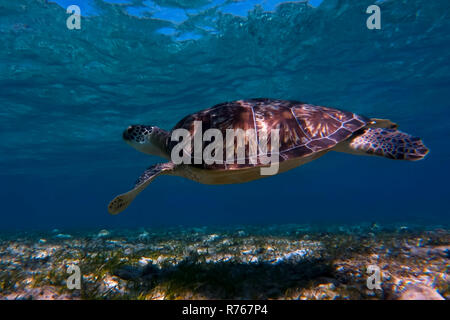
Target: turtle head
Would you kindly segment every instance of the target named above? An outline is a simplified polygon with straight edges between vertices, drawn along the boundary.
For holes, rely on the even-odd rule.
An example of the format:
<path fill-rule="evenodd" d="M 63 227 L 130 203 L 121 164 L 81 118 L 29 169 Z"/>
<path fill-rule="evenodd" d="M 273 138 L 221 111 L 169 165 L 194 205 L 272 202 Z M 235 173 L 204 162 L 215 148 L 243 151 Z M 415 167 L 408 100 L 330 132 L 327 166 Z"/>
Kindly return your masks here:
<path fill-rule="evenodd" d="M 139 125 L 130 125 L 123 133 L 123 139 L 131 146 L 137 150 L 144 153 L 161 157 L 168 158 L 166 148 L 166 144 L 167 132 L 155 126 Z"/>

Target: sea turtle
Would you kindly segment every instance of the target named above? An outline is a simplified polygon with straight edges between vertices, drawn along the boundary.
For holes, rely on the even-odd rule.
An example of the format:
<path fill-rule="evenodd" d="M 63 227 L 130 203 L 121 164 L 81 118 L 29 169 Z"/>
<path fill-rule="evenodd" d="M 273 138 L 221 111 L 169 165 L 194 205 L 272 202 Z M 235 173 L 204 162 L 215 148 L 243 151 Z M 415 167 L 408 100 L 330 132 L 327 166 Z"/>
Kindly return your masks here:
<path fill-rule="evenodd" d="M 140 176 L 132 190 L 116 197 L 110 202 L 108 209 L 111 214 L 116 214 L 124 210 L 134 199 L 153 179 L 162 174 L 181 176 L 205 184 L 218 184 L 241 183 L 265 177 L 259 170 L 265 166 L 260 162 L 245 161 L 245 163 L 228 162 L 208 164 L 204 161 L 190 164 L 175 164 L 170 160 L 172 152 L 178 141 L 173 141 L 172 133 L 177 129 L 185 129 L 194 136 L 198 127 L 193 124 L 201 122 L 203 132 L 208 129 L 217 129 L 225 135 L 227 129 L 253 129 L 256 133 L 255 137 L 246 136 L 245 147 L 252 142 L 259 146 L 258 133 L 264 132 L 268 135 L 274 129 L 279 129 L 279 172 L 284 172 L 318 158 L 331 150 L 361 155 L 375 155 L 392 159 L 411 160 L 420 160 L 429 152 L 420 139 L 397 130 L 397 124 L 385 119 L 368 118 L 346 111 L 294 101 L 260 98 L 222 103 L 187 116 L 177 123 L 173 129 L 169 132 L 154 126 L 140 125 L 132 125 L 123 132 L 123 139 L 133 147 L 141 152 L 166 158 L 169 162 L 153 165 Z M 208 141 L 202 141 L 202 151 L 208 145 Z M 245 159 L 250 160 L 249 151 L 246 147 Z M 270 150 L 270 138 L 266 150 Z M 238 160 L 236 155 L 232 160 Z M 193 159 L 192 154 L 187 155 Z"/>

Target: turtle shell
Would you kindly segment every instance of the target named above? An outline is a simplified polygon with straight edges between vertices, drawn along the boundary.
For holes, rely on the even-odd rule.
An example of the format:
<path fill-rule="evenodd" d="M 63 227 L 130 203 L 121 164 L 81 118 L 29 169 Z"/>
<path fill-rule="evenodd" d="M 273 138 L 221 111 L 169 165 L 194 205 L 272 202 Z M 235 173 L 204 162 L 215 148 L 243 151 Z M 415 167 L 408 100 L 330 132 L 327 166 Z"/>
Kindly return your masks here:
<path fill-rule="evenodd" d="M 350 112 L 321 106 L 316 106 L 296 101 L 268 99 L 251 99 L 222 103 L 187 116 L 177 123 L 172 130 L 182 128 L 188 130 L 193 138 L 199 128 L 194 126 L 194 121 L 201 121 L 201 127 L 202 133 L 211 128 L 219 129 L 225 139 L 227 129 L 241 129 L 245 131 L 249 129 L 256 129 L 256 144 L 260 143 L 258 134 L 265 132 L 267 136 L 267 150 L 270 157 L 271 143 L 270 134 L 273 129 L 279 129 L 279 162 L 297 158 L 306 157 L 318 152 L 332 148 L 338 143 L 350 137 L 353 133 L 367 125 L 369 119 Z M 235 139 L 234 163 L 227 162 L 210 164 L 203 162 L 194 164 L 195 158 L 191 155 L 192 164 L 199 167 L 206 169 L 242 169 L 263 165 L 258 158 L 257 164 L 249 161 L 249 139 L 253 137 L 245 136 L 245 163 L 238 163 L 236 148 L 237 144 Z M 167 145 L 169 154 L 178 141 L 171 141 L 170 136 Z M 203 140 L 202 151 L 211 142 Z M 226 155 L 226 147 L 224 142 L 223 153 L 224 159 Z M 190 150 L 194 150 L 194 143 L 192 142 Z"/>

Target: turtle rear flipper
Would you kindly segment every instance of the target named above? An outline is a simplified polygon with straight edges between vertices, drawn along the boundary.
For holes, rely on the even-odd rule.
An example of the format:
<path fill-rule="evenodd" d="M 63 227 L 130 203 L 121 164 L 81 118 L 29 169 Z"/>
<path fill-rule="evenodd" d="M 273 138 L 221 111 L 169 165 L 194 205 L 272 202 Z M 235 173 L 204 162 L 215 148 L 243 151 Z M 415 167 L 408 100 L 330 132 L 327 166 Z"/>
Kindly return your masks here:
<path fill-rule="evenodd" d="M 348 153 L 364 155 L 375 155 L 393 159 L 414 161 L 423 159 L 429 151 L 427 147 L 423 143 L 420 138 L 412 136 L 406 133 L 394 129 L 374 128 L 366 128 L 355 134 L 355 136 L 336 148 L 335 150 Z"/>
<path fill-rule="evenodd" d="M 114 215 L 119 213 L 126 209 L 139 193 L 143 191 L 156 177 L 162 174 L 168 174 L 175 169 L 175 165 L 169 161 L 168 163 L 157 164 L 150 167 L 145 171 L 137 180 L 134 188 L 128 192 L 117 196 L 109 203 L 108 208 L 109 213 Z"/>
<path fill-rule="evenodd" d="M 378 128 L 397 129 L 398 127 L 398 125 L 390 120 L 388 119 L 371 118 L 369 124 L 368 122 L 368 127 L 374 128 Z"/>

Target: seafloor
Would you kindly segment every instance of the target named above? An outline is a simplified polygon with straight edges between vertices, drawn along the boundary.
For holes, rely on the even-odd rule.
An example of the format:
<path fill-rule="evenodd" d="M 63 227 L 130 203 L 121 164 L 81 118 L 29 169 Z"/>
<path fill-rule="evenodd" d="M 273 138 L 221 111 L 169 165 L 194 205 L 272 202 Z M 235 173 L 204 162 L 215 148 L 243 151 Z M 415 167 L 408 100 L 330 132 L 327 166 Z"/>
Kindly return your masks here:
<path fill-rule="evenodd" d="M 450 299 L 449 278 L 450 235 L 448 226 L 378 225 L 373 223 L 365 225 L 327 226 L 302 225 L 213 227 L 190 228 L 182 227 L 159 229 L 81 231 L 55 230 L 50 232 L 4 233 L 0 235 L 0 299 Z M 80 268 L 81 289 L 67 288 L 68 266 L 74 264 Z M 380 288 L 368 289 L 367 280 L 372 274 L 367 271 L 370 264 L 380 267 Z"/>

